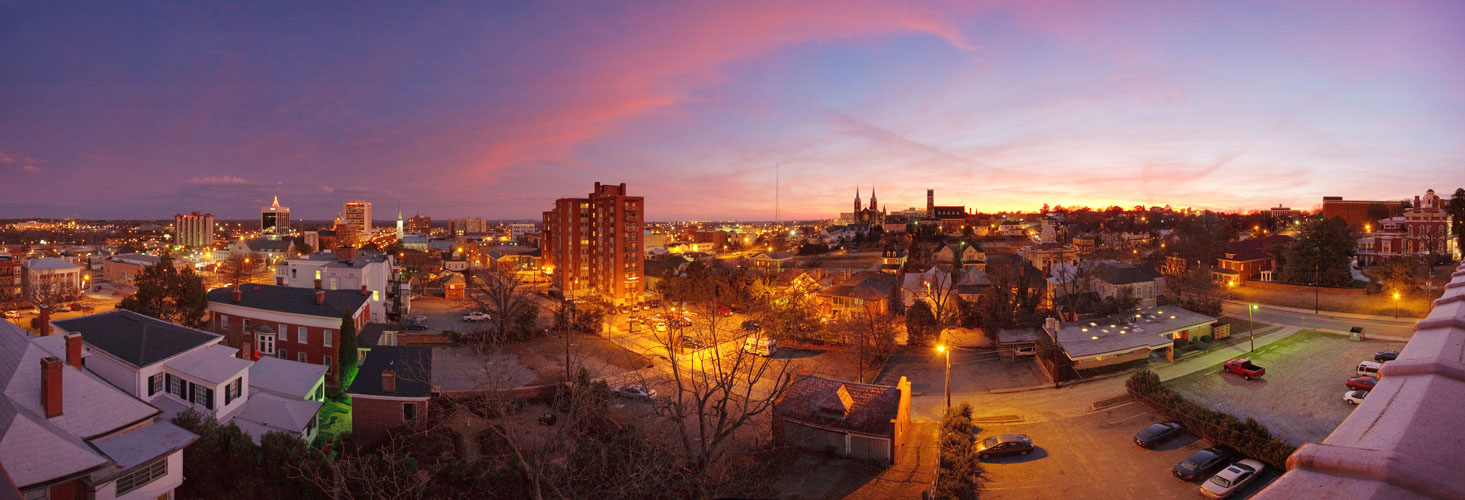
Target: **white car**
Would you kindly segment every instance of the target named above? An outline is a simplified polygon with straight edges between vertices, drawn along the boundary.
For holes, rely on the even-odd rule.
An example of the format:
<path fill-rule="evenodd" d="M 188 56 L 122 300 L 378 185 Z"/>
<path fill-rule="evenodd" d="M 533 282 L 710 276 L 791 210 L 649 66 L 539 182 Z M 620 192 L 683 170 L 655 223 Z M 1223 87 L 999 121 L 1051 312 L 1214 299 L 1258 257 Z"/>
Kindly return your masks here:
<path fill-rule="evenodd" d="M 1209 498 L 1227 498 L 1235 493 L 1255 479 L 1265 468 L 1263 464 L 1253 459 L 1244 459 L 1226 468 L 1203 483 L 1200 487 L 1200 492 Z"/>
<path fill-rule="evenodd" d="M 1369 392 L 1368 390 L 1352 390 L 1344 393 L 1343 398 L 1345 402 L 1355 405 L 1361 404 Z"/>
<path fill-rule="evenodd" d="M 462 316 L 462 320 L 467 322 L 486 321 L 491 317 L 488 314 L 481 311 L 474 311 L 469 313 Z"/>
<path fill-rule="evenodd" d="M 654 399 L 656 395 L 656 391 L 652 390 L 649 391 L 640 387 L 628 386 L 623 386 L 615 389 L 614 394 L 619 397 L 642 400 L 649 400 Z"/>

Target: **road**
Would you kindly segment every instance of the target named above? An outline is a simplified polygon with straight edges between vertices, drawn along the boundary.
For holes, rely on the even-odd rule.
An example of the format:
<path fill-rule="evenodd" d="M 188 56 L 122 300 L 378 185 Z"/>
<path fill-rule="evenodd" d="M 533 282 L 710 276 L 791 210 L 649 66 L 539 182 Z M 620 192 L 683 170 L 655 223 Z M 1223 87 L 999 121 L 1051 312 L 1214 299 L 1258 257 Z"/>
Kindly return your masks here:
<path fill-rule="evenodd" d="M 1266 305 L 1260 305 L 1252 315 L 1257 322 L 1275 325 L 1287 325 L 1346 332 L 1357 325 L 1363 327 L 1365 334 L 1373 334 L 1404 338 L 1412 336 L 1413 326 L 1417 319 L 1402 318 L 1397 320 L 1389 318 L 1373 318 L 1367 319 L 1333 316 L 1327 312 L 1317 315 L 1286 310 Z M 1228 301 L 1223 304 L 1223 313 L 1229 317 L 1247 319 L 1247 303 Z"/>

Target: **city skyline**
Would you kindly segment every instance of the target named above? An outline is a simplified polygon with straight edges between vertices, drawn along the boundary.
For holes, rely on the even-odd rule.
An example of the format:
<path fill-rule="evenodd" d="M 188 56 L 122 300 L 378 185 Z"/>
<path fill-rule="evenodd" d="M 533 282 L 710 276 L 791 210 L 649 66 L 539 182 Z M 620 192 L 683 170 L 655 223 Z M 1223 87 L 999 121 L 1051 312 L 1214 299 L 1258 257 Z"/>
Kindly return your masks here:
<path fill-rule="evenodd" d="M 876 187 L 889 210 L 924 206 L 924 189 L 936 188 L 938 201 L 985 212 L 1038 209 L 1041 205 L 1169 205 L 1212 209 L 1313 208 L 1329 195 L 1360 199 L 1405 199 L 1425 187 L 1452 193 L 1465 150 L 1451 134 L 1465 123 L 1465 71 L 1458 66 L 1465 35 L 1452 28 L 1465 6 L 1447 2 L 1398 5 L 1294 1 L 1286 4 L 871 5 L 851 10 L 837 4 L 537 6 L 301 6 L 13 4 L 0 8 L 0 110 L 0 172 L 10 184 L 0 218 L 162 219 L 193 209 L 242 220 L 276 196 L 286 198 L 299 220 L 330 220 L 346 200 L 363 199 L 442 219 L 470 216 L 530 220 L 557 197 L 580 196 L 591 182 L 625 183 L 647 197 L 647 220 L 773 220 L 776 181 L 781 219 L 826 219 L 848 210 L 856 186 Z"/>

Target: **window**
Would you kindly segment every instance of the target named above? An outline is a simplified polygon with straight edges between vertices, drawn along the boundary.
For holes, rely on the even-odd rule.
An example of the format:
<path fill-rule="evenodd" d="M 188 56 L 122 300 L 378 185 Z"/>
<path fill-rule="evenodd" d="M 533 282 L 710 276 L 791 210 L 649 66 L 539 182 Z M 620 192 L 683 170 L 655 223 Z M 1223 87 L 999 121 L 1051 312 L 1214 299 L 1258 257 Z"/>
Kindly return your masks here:
<path fill-rule="evenodd" d="M 324 391 L 324 384 L 317 386 L 315 393 L 315 399 L 319 401 L 323 401 L 325 396 Z"/>
<path fill-rule="evenodd" d="M 307 353 L 301 352 L 298 356 L 298 361 L 304 363 L 308 363 Z"/>
<path fill-rule="evenodd" d="M 202 405 L 208 409 L 212 410 L 214 406 L 213 399 L 214 393 L 213 389 L 197 384 L 190 384 L 190 391 L 193 396 L 192 403 Z"/>
<path fill-rule="evenodd" d="M 148 380 L 148 395 L 152 396 L 164 389 L 164 373 L 157 373 L 157 374 L 151 375 Z"/>
<path fill-rule="evenodd" d="M 404 421 L 411 422 L 415 420 L 417 412 L 417 406 L 413 403 L 403 403 L 403 417 Z"/>
<path fill-rule="evenodd" d="M 289 359 L 288 355 L 288 351 L 285 349 L 277 349 L 277 358 L 282 359 Z"/>
<path fill-rule="evenodd" d="M 326 330 L 323 336 L 323 343 L 325 347 L 332 347 L 333 343 L 333 335 L 330 330 Z"/>
<path fill-rule="evenodd" d="M 275 349 L 274 345 L 275 339 L 275 335 L 271 334 L 260 334 L 255 337 L 260 353 L 267 355 L 274 355 Z"/>
<path fill-rule="evenodd" d="M 332 373 L 332 357 L 328 355 L 323 357 L 323 363 L 327 368 L 327 373 Z"/>
<path fill-rule="evenodd" d="M 242 320 L 242 326 L 244 331 L 248 332 L 250 329 L 250 319 L 246 318 Z"/>
<path fill-rule="evenodd" d="M 45 487 L 25 493 L 25 500 L 50 500 L 49 487 Z"/>
<path fill-rule="evenodd" d="M 186 382 L 180 378 L 167 373 L 166 378 L 167 388 L 168 392 L 184 400 L 188 400 L 186 385 Z"/>
<path fill-rule="evenodd" d="M 225 386 L 226 395 L 225 396 L 225 404 L 226 406 L 232 403 L 232 402 L 237 396 L 235 390 L 236 384 L 232 382 Z M 235 379 L 238 381 L 242 381 L 242 379 Z"/>
<path fill-rule="evenodd" d="M 279 330 L 279 336 L 278 340 L 281 342 L 285 342 L 289 341 L 289 327 L 281 323 Z"/>
<path fill-rule="evenodd" d="M 218 324 L 221 329 L 227 329 L 229 326 L 228 316 L 224 314 L 218 314 Z"/>
<path fill-rule="evenodd" d="M 167 475 L 167 456 L 163 456 L 141 465 L 135 467 L 121 476 L 116 481 L 116 495 L 121 496 L 157 480 Z"/>
<path fill-rule="evenodd" d="M 298 326 L 297 329 L 297 334 L 296 341 L 303 344 L 308 342 L 308 337 L 307 328 L 304 326 Z"/>

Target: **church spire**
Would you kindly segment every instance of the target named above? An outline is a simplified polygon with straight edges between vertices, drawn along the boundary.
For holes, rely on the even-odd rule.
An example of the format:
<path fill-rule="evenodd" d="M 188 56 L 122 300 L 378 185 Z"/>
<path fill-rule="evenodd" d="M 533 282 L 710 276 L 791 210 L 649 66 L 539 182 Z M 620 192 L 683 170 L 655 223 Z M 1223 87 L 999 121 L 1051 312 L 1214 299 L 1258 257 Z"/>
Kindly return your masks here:
<path fill-rule="evenodd" d="M 861 202 L 859 186 L 857 186 L 856 196 L 854 202 L 854 212 L 859 213 L 862 207 Z"/>
<path fill-rule="evenodd" d="M 872 183 L 872 189 L 870 201 L 870 205 L 871 209 L 878 209 L 878 203 L 875 192 L 875 188 Z"/>

